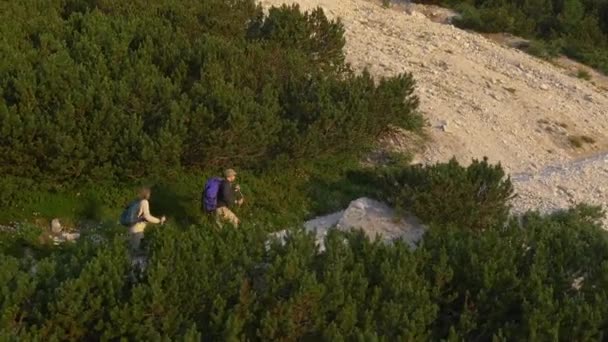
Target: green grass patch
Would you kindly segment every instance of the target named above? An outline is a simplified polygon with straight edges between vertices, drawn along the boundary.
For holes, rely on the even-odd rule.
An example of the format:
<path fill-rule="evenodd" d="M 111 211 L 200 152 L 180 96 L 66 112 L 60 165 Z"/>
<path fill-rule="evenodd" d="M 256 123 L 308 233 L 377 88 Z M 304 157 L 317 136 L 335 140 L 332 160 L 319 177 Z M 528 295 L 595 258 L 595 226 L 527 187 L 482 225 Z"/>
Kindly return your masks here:
<path fill-rule="evenodd" d="M 581 68 L 582 69 L 578 69 L 577 74 L 576 74 L 578 78 L 586 80 L 591 80 L 592 77 L 590 73 L 586 70 Z"/>
<path fill-rule="evenodd" d="M 573 147 L 577 148 L 581 148 L 586 144 L 595 144 L 596 140 L 593 138 L 589 136 L 584 135 L 580 135 L 574 136 L 572 135 L 568 137 L 568 140 Z"/>
<path fill-rule="evenodd" d="M 23 221 L 45 225 L 53 218 L 59 218 L 64 225 L 73 226 L 89 221 L 115 223 L 125 205 L 136 196 L 136 191 L 141 184 L 152 185 L 151 210 L 153 215 L 167 215 L 170 221 L 183 226 L 200 223 L 204 216 L 200 209 L 202 189 L 208 177 L 221 174 L 221 169 L 216 172 L 192 173 L 177 174 L 161 179 L 146 179 L 141 182 L 129 184 L 87 184 L 69 189 L 51 190 L 46 187 L 28 190 L 13 187 L 12 192 L 4 192 L 2 198 L 9 204 L 0 214 L 0 223 Z M 246 203 L 240 208 L 235 209 L 238 216 L 244 221 L 254 221 L 259 224 L 276 227 L 295 224 L 309 218 L 342 209 L 351 201 L 359 197 L 373 192 L 373 186 L 365 175 L 366 171 L 356 159 L 348 157 L 333 157 L 314 162 L 293 164 L 278 162 L 265 171 L 240 170 L 237 182 L 241 185 Z"/>

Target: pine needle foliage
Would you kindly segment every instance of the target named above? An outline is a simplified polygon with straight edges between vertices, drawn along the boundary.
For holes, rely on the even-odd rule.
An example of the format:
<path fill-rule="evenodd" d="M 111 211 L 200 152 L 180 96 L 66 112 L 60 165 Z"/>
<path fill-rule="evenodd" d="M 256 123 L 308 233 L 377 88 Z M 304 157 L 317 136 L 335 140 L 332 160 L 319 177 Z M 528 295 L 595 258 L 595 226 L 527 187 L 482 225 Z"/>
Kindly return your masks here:
<path fill-rule="evenodd" d="M 416 131 L 422 126 L 411 76 L 407 74 L 374 81 L 368 73 L 354 74 L 344 60 L 344 30 L 341 22 L 327 19 L 321 8 L 303 13 L 297 6 L 274 8 L 267 15 L 251 0 L 182 0 L 124 1 L 102 0 L 64 0 L 41 3 L 33 0 L 3 2 L 0 6 L 1 59 L 0 64 L 0 174 L 44 182 L 67 184 L 88 181 L 129 181 L 160 172 L 208 170 L 217 167 L 262 168 L 278 157 L 298 161 L 309 160 L 320 155 L 353 154 L 369 147 L 376 137 L 391 123 Z"/>

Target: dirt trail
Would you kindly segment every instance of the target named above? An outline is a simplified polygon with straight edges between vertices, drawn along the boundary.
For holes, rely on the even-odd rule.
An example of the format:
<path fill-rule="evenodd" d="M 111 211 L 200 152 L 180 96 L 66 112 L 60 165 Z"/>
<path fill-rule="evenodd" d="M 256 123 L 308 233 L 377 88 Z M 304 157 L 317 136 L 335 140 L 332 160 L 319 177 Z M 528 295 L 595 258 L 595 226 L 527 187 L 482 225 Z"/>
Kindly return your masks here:
<path fill-rule="evenodd" d="M 388 9 L 382 7 L 379 1 L 362 0 L 261 0 L 264 6 L 298 3 L 304 10 L 321 6 L 330 18 L 340 18 L 345 25 L 347 61 L 358 70 L 366 68 L 376 77 L 389 76 L 404 72 L 412 72 L 417 82 L 417 94 L 422 102 L 420 108 L 430 122 L 429 132 L 432 140 L 427 149 L 417 156 L 417 162 L 430 163 L 445 161 L 453 156 L 464 163 L 487 156 L 491 162 L 500 162 L 514 177 L 518 197 L 513 204 L 516 211 L 538 208 L 544 211 L 567 207 L 574 201 L 583 201 L 595 204 L 608 204 L 608 163 L 605 158 L 597 158 L 582 164 L 570 164 L 583 157 L 608 151 L 608 92 L 600 86 L 573 76 L 572 71 L 533 57 L 478 34 L 461 30 L 434 18 L 430 19 L 422 13 L 429 8 L 417 5 L 411 15 L 398 6 Z M 553 173 L 545 172 L 548 165 L 579 165 L 575 167 L 566 166 Z"/>

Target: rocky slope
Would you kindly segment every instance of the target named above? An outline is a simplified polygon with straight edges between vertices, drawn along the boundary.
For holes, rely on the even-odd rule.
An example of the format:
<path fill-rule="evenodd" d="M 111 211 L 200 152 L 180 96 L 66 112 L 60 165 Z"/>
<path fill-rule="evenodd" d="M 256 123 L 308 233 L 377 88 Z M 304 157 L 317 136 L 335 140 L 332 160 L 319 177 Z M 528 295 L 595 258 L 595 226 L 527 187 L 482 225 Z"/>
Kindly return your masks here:
<path fill-rule="evenodd" d="M 329 17 L 341 19 L 345 26 L 347 39 L 347 61 L 357 69 L 368 68 L 372 74 L 378 77 L 411 71 L 417 81 L 422 110 L 430 122 L 429 132 L 432 140 L 427 149 L 417 156 L 418 162 L 429 163 L 447 160 L 453 156 L 465 164 L 472 159 L 487 156 L 491 162 L 500 162 L 514 177 L 516 189 L 520 196 L 513 202 L 516 211 L 538 208 L 544 211 L 565 207 L 576 201 L 597 204 L 608 204 L 608 163 L 601 153 L 608 150 L 608 91 L 600 86 L 572 76 L 571 71 L 533 57 L 478 34 L 461 30 L 451 25 L 438 22 L 422 14 L 426 8 L 416 5 L 410 15 L 401 7 L 383 8 L 379 2 L 366 0 L 261 0 L 264 6 L 298 3 L 304 10 L 321 6 Z M 560 164 L 555 173 L 547 174 L 545 168 Z M 576 164 L 578 159 L 599 154 L 601 156 Z M 403 139 L 395 138 L 393 144 L 398 148 Z"/>

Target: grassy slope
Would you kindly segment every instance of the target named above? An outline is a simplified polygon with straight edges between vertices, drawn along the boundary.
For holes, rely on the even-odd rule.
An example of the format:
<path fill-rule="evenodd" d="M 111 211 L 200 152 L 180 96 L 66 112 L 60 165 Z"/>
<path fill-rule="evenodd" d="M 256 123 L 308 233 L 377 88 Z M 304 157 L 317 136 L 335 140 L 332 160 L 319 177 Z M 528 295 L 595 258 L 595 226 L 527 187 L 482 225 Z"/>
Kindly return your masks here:
<path fill-rule="evenodd" d="M 238 181 L 246 198 L 246 204 L 238 210 L 238 215 L 245 220 L 267 224 L 274 227 L 300 222 L 316 215 L 328 213 L 344 207 L 353 199 L 374 192 L 360 172 L 362 168 L 355 160 L 331 159 L 307 165 L 286 167 L 278 166 L 264 173 L 240 171 Z M 123 206 L 134 197 L 138 184 L 93 184 L 73 189 L 48 189 L 26 190 L 20 195 L 27 200 L 22 200 L 0 212 L 0 225 L 16 221 L 25 221 L 46 227 L 52 218 L 58 217 L 67 227 L 73 227 L 83 222 L 92 221 L 107 223 L 116 223 Z M 148 184 L 153 186 L 152 211 L 153 215 L 167 215 L 171 221 L 184 225 L 200 222 L 204 218 L 200 210 L 200 196 L 205 181 L 212 173 L 206 174 L 180 174 L 157 180 L 143 180 L 141 184 Z"/>

